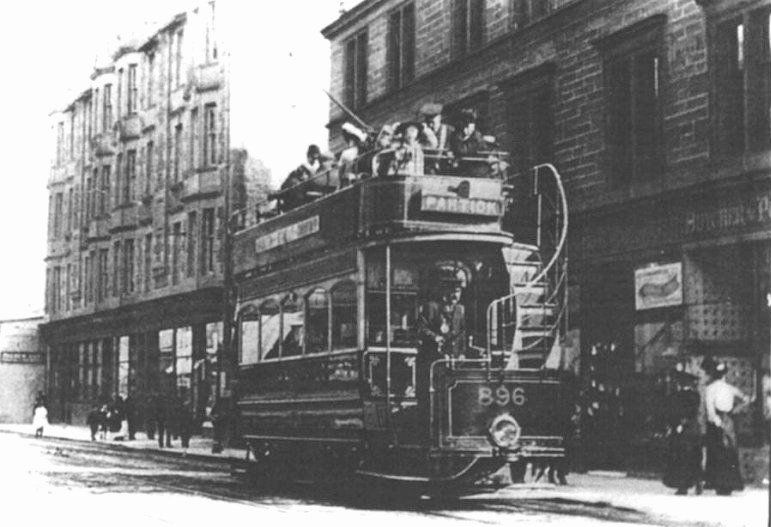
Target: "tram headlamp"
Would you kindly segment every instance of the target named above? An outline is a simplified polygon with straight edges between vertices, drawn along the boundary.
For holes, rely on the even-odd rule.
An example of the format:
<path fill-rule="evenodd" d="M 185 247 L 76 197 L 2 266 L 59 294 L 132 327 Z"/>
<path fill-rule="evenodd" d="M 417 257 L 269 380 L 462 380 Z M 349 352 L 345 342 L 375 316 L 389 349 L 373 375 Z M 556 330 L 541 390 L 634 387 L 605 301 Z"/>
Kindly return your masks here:
<path fill-rule="evenodd" d="M 521 428 L 515 419 L 510 414 L 503 414 L 496 417 L 492 422 L 489 429 L 489 437 L 491 442 L 497 447 L 505 449 L 513 449 L 518 445 L 521 432 Z"/>

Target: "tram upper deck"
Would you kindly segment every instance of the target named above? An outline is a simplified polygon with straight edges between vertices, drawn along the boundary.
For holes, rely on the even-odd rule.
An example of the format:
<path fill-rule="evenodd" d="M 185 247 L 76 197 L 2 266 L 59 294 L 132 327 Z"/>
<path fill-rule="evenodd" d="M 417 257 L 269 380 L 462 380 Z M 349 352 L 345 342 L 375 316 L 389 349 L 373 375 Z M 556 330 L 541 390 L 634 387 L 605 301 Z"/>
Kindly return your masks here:
<path fill-rule="evenodd" d="M 279 203 L 278 211 L 260 215 L 255 210 L 238 217 L 241 229 L 236 233 L 234 243 L 234 273 L 238 275 L 257 269 L 265 270 L 281 262 L 289 262 L 307 252 L 321 252 L 352 243 L 367 245 L 385 239 L 415 238 L 488 240 L 506 244 L 511 242 L 511 235 L 502 229 L 502 219 L 506 211 L 507 187 L 504 152 L 484 152 L 473 158 L 466 158 L 460 167 L 434 174 L 414 174 L 398 173 L 374 177 L 370 173 L 362 172 L 358 181 L 340 188 L 333 184 L 333 172 L 329 171 L 273 196 Z M 281 204 L 291 194 L 302 203 L 290 210 L 281 211 Z M 438 160 L 447 159 L 438 151 L 433 157 Z"/>

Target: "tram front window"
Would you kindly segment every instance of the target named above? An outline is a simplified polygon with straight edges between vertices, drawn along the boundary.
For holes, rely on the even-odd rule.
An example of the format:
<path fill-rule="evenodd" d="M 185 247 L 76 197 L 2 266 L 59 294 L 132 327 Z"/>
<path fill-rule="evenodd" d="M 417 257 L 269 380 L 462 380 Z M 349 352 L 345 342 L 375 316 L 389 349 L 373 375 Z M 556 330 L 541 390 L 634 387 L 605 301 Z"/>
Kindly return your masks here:
<path fill-rule="evenodd" d="M 384 249 L 374 250 L 368 254 L 366 283 L 367 287 L 366 306 L 367 342 L 370 347 L 383 347 L 417 349 L 420 339 L 421 314 L 429 308 L 442 313 L 427 313 L 438 321 L 453 302 L 463 307 L 463 321 L 455 320 L 465 326 L 465 336 L 453 336 L 452 354 L 459 354 L 471 335 L 480 346 L 485 335 L 486 309 L 490 301 L 505 294 L 508 289 L 508 278 L 498 245 L 474 243 L 436 243 L 417 245 L 408 244 L 392 248 L 390 260 L 391 276 L 389 281 L 385 280 L 386 257 Z M 386 325 L 386 282 L 390 282 L 390 316 Z M 454 307 L 456 320 L 461 316 Z"/>

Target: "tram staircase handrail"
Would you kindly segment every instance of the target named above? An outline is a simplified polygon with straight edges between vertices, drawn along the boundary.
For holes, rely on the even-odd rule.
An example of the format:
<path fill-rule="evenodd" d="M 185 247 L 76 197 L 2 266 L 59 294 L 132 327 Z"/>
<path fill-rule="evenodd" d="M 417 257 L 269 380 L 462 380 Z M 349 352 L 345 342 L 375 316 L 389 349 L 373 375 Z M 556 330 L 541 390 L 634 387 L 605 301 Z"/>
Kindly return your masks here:
<path fill-rule="evenodd" d="M 506 368 L 517 367 L 518 356 L 541 351 L 544 359 L 567 329 L 568 324 L 567 301 L 567 237 L 568 221 L 567 198 L 559 172 L 553 164 L 539 164 L 533 168 L 533 193 L 537 200 L 537 212 L 536 251 L 529 255 L 529 259 L 517 264 L 535 266 L 538 271 L 525 282 L 513 285 L 510 293 L 491 302 L 487 309 L 487 333 L 486 338 L 487 368 L 491 368 L 496 355 L 500 356 L 501 362 Z M 522 337 L 531 323 L 526 320 L 529 315 L 525 311 L 525 298 L 531 299 L 533 289 L 543 289 L 542 297 L 528 306 L 530 310 L 540 311 L 542 320 L 547 318 L 546 313 L 553 312 L 549 326 L 540 329 L 535 340 L 525 345 Z M 514 326 L 514 335 L 508 335 L 496 325 L 499 319 L 513 311 L 513 317 L 509 320 L 504 320 L 503 325 Z M 550 196 L 541 176 L 544 171 L 553 177 L 554 194 Z M 511 342 L 511 349 L 506 351 L 505 347 L 499 351 L 493 349 L 493 340 L 505 339 L 504 346 Z M 548 263 L 544 266 L 541 258 L 548 254 Z M 560 367 L 563 358 L 560 354 Z"/>

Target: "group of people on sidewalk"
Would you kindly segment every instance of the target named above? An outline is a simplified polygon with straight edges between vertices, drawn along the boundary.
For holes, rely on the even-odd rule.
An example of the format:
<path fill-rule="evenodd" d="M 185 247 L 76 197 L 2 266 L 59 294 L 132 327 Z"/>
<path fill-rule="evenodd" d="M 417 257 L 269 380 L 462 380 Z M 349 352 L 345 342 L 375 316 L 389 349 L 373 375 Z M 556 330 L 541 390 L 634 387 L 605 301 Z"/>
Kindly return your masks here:
<path fill-rule="evenodd" d="M 172 440 L 180 438 L 182 448 L 188 448 L 191 435 L 195 427 L 194 416 L 189 404 L 177 396 L 163 396 L 157 392 L 150 395 L 145 403 L 144 430 L 149 440 L 157 438 L 159 448 L 172 447 Z M 85 420 L 90 429 L 91 440 L 111 438 L 116 441 L 135 440 L 140 417 L 134 396 L 130 395 L 126 397 L 119 395 L 101 405 L 93 405 Z"/>
<path fill-rule="evenodd" d="M 317 145 L 310 145 L 306 154 L 306 161 L 290 173 L 281 186 L 281 190 L 271 197 L 279 198 L 281 210 L 286 211 L 312 200 L 329 191 L 349 185 L 356 181 L 370 176 L 411 175 L 461 173 L 466 177 L 484 177 L 503 173 L 507 164 L 495 156 L 486 155 L 497 146 L 493 137 L 483 135 L 477 128 L 477 114 L 471 109 L 459 111 L 454 127 L 443 121 L 443 105 L 435 103 L 427 103 L 420 108 L 417 119 L 384 125 L 377 131 L 366 131 L 347 121 L 341 126 L 345 146 L 337 156 L 321 151 Z"/>
<path fill-rule="evenodd" d="M 136 396 L 130 394 L 125 397 L 120 395 L 92 406 L 86 417 L 86 424 L 89 428 L 91 441 L 110 439 L 116 441 L 131 441 L 136 439 L 136 433 L 140 426 L 140 418 L 143 417 L 144 433 L 149 440 L 157 439 L 159 448 L 172 448 L 174 440 L 180 439 L 182 449 L 187 449 L 190 445 L 190 440 L 197 426 L 195 413 L 192 408 L 190 401 L 176 394 L 168 395 L 155 392 L 137 403 Z M 212 453 L 221 453 L 233 435 L 232 430 L 234 410 L 234 402 L 229 398 L 219 398 L 210 410 L 210 418 L 213 428 Z M 41 390 L 37 395 L 33 407 L 33 427 L 36 437 L 42 437 L 45 429 L 49 424 L 46 397 Z"/>
<path fill-rule="evenodd" d="M 701 366 L 707 377 L 706 384 L 700 388 L 698 377 L 685 371 L 685 367 L 680 363 L 674 376 L 675 386 L 668 403 L 669 416 L 669 428 L 668 451 L 663 482 L 666 486 L 677 489 L 676 494 L 685 495 L 692 486 L 699 495 L 703 488 L 712 489 L 719 495 L 729 495 L 734 491 L 742 490 L 744 486 L 740 469 L 734 416 L 740 408 L 751 402 L 751 398 L 724 380 L 728 370 L 726 364 L 705 358 Z"/>

